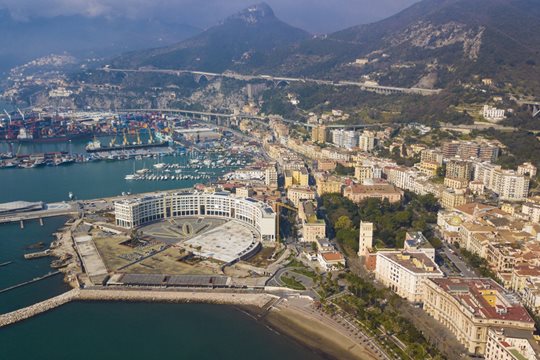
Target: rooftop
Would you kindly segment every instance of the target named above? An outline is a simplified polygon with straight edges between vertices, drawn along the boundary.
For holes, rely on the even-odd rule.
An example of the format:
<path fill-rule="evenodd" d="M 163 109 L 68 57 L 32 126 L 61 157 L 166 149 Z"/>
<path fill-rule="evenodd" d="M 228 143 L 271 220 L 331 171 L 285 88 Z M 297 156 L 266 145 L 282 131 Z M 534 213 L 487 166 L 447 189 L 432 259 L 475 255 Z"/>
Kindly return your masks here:
<path fill-rule="evenodd" d="M 407 251 L 400 252 L 394 251 L 386 252 L 378 252 L 378 255 L 385 257 L 394 262 L 398 264 L 409 271 L 418 274 L 443 274 L 438 268 L 436 264 L 425 254 L 421 252 L 405 252 Z"/>
<path fill-rule="evenodd" d="M 428 279 L 445 292 L 452 296 L 454 299 L 469 310 L 475 318 L 484 319 L 491 319 L 523 322 L 534 326 L 534 322 L 524 306 L 519 303 L 519 301 L 511 296 L 501 286 L 491 279 L 485 278 L 472 278 L 451 277 L 447 278 Z"/>

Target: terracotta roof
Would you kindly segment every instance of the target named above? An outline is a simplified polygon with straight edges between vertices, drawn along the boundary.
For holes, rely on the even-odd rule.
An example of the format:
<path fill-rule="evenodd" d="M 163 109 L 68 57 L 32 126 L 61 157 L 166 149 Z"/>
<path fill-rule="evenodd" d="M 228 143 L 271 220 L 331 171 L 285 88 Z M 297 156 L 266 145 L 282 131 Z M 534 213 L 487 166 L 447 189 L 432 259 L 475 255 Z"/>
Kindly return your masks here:
<path fill-rule="evenodd" d="M 512 321 L 516 321 L 534 324 L 533 320 L 523 305 L 522 305 L 515 299 L 509 296 L 507 292 L 497 283 L 491 279 L 483 278 L 472 278 L 451 277 L 447 278 L 438 278 L 428 280 L 434 283 L 444 291 L 450 295 L 458 302 L 467 306 L 475 318 L 486 319 L 494 319 Z M 488 291 L 493 293 L 496 297 L 496 306 L 490 305 L 483 295 L 481 291 Z"/>
<path fill-rule="evenodd" d="M 344 260 L 344 259 L 343 255 L 339 252 L 325 252 L 327 253 L 322 253 L 321 255 L 325 261 L 340 261 Z"/>

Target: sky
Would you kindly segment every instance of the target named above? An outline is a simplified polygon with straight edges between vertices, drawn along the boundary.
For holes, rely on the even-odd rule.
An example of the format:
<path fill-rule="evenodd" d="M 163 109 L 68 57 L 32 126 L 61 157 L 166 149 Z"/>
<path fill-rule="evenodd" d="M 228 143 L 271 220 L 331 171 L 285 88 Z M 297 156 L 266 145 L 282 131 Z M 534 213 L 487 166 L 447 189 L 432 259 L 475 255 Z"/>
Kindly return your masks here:
<path fill-rule="evenodd" d="M 113 18 L 127 17 L 132 18 L 162 18 L 168 21 L 176 21 L 201 28 L 207 28 L 217 23 L 225 17 L 261 0 L 0 0 L 0 9 L 8 10 L 12 17 L 22 20 L 39 17 L 50 17 L 66 15 L 103 16 Z M 418 0 L 266 0 L 278 17 L 288 23 L 314 33 L 325 33 L 343 29 L 355 25 L 376 21 L 396 13 Z"/>

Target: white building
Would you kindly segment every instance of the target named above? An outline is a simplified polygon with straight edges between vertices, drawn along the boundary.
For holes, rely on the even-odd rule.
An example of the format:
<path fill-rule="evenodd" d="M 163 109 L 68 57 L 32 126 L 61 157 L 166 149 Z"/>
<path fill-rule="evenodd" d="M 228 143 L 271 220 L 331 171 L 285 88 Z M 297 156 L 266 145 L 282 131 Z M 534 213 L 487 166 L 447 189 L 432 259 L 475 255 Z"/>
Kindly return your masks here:
<path fill-rule="evenodd" d="M 375 147 L 377 143 L 377 139 L 375 135 L 372 131 L 365 131 L 359 136 L 358 141 L 358 147 L 359 147 L 361 151 L 368 152 L 372 151 Z"/>
<path fill-rule="evenodd" d="M 317 255 L 317 259 L 322 268 L 326 271 L 338 270 L 346 265 L 345 259 L 341 253 L 336 251 L 332 251 L 330 252 L 321 252 Z"/>
<path fill-rule="evenodd" d="M 522 209 L 522 213 L 528 216 L 529 220 L 533 222 L 540 223 L 540 203 L 538 202 L 537 202 L 528 201 L 523 204 Z"/>
<path fill-rule="evenodd" d="M 485 355 L 485 360 L 536 360 L 540 359 L 538 352 L 539 350 L 534 342 L 530 337 L 529 333 L 524 332 L 500 329 L 489 329 Z"/>
<path fill-rule="evenodd" d="M 351 149 L 358 146 L 358 138 L 355 131 L 349 130 L 340 129 L 331 131 L 332 135 L 332 143 L 340 147 L 344 147 L 348 149 Z"/>
<path fill-rule="evenodd" d="M 503 170 L 500 166 L 485 162 L 483 163 L 479 163 L 475 164 L 474 181 L 482 181 L 486 188 L 499 195 L 500 200 L 513 201 L 523 201 L 527 199 L 528 195 L 530 180 L 528 176 L 512 170 Z"/>
<path fill-rule="evenodd" d="M 537 173 L 537 167 L 533 165 L 533 164 L 529 162 L 522 163 L 524 164 L 519 165 L 517 169 L 517 173 L 521 175 L 526 175 L 532 178 L 536 177 Z"/>
<path fill-rule="evenodd" d="M 270 187 L 274 187 L 277 188 L 278 184 L 278 176 L 277 172 L 276 167 L 275 165 L 272 165 L 265 169 L 265 185 Z"/>
<path fill-rule="evenodd" d="M 382 251 L 377 253 L 375 274 L 375 278 L 383 284 L 388 287 L 398 295 L 406 299 L 411 302 L 418 303 L 423 301 L 423 295 L 424 281 L 429 278 L 440 278 L 444 276 L 432 259 L 422 252 L 392 251 Z"/>
<path fill-rule="evenodd" d="M 498 109 L 494 107 L 490 107 L 489 105 L 484 105 L 482 114 L 485 119 L 489 121 L 494 121 L 496 122 L 505 119 L 505 110 L 503 109 Z"/>
<path fill-rule="evenodd" d="M 122 227 L 130 229 L 136 228 L 145 224 L 174 217 L 191 216 L 223 217 L 238 221 L 249 226 L 259 233 L 261 241 L 275 241 L 276 221 L 276 214 L 267 204 L 250 198 L 241 198 L 233 196 L 227 192 L 203 193 L 191 192 L 183 193 L 166 193 L 123 200 L 115 202 L 115 209 L 116 225 Z"/>

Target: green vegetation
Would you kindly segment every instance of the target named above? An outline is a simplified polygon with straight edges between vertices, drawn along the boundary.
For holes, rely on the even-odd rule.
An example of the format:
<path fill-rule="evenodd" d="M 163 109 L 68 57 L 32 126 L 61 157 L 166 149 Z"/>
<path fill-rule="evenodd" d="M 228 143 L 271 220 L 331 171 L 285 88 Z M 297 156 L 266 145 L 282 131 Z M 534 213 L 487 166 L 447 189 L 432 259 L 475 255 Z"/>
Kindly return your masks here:
<path fill-rule="evenodd" d="M 346 167 L 339 163 L 336 164 L 335 172 L 337 175 L 346 176 L 354 176 L 355 171 L 354 167 Z"/>
<path fill-rule="evenodd" d="M 431 230 L 428 224 L 436 224 L 436 213 L 440 209 L 436 199 L 433 195 L 420 196 L 407 192 L 402 203 L 392 204 L 386 200 L 374 199 L 367 199 L 358 205 L 338 194 L 326 194 L 322 196 L 322 203 L 326 211 L 328 219 L 337 239 L 349 253 L 356 253 L 358 249 L 358 232 L 357 227 L 360 220 L 373 222 L 375 226 L 375 234 L 376 245 L 382 247 L 402 247 L 406 232 L 410 230 L 421 231 L 431 241 L 434 246 L 440 245 L 440 240 L 434 238 Z"/>
<path fill-rule="evenodd" d="M 479 272 L 481 276 L 491 278 L 496 281 L 500 281 L 497 278 L 495 273 L 491 270 L 487 261 L 476 254 L 468 251 L 465 249 L 460 249 L 459 252 L 469 265 L 475 269 Z"/>
<path fill-rule="evenodd" d="M 401 311 L 400 306 L 403 300 L 389 289 L 378 289 L 370 282 L 348 272 L 345 277 L 349 285 L 348 287 L 352 295 L 343 296 L 336 302 L 343 310 L 352 315 L 372 331 L 375 332 L 383 330 L 384 335 L 393 335 L 406 345 L 406 350 L 396 349 L 404 358 L 420 359 L 433 358 L 442 359 L 442 355 L 438 351 L 435 346 L 431 345 L 421 332 L 415 327 L 413 323 L 401 315 Z"/>
<path fill-rule="evenodd" d="M 280 280 L 288 287 L 295 290 L 304 290 L 306 289 L 304 285 L 300 282 L 293 276 L 294 277 L 281 276 Z"/>
<path fill-rule="evenodd" d="M 540 157 L 537 155 L 540 154 L 540 142 L 533 133 L 525 131 L 505 132 L 498 131 L 493 129 L 491 129 L 478 133 L 490 138 L 494 138 L 500 141 L 509 148 L 512 154 L 505 154 L 499 158 L 499 164 L 506 168 L 515 168 L 520 164 L 524 162 L 532 162 L 535 166 L 540 167 Z"/>
<path fill-rule="evenodd" d="M 308 277 L 314 280 L 318 279 L 318 274 L 298 260 L 293 258 L 286 266 L 288 268 L 295 268 L 291 270 L 291 271 Z"/>

